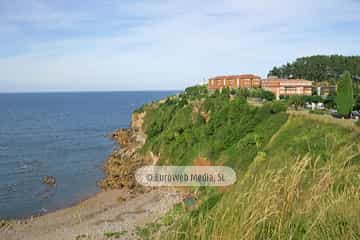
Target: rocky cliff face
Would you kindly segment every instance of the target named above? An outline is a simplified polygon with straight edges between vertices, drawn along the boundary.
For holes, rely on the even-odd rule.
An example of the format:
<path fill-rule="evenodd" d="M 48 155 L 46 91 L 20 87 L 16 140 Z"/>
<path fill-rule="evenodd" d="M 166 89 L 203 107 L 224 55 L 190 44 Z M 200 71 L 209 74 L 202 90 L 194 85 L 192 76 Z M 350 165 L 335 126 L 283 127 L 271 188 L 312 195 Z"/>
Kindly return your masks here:
<path fill-rule="evenodd" d="M 143 112 L 139 113 L 133 113 L 132 116 L 131 129 L 134 131 L 136 139 L 135 139 L 138 143 L 143 144 L 145 143 L 146 139 L 146 135 L 143 128 L 144 120 L 146 113 L 147 112 Z"/>
<path fill-rule="evenodd" d="M 153 163 L 152 158 L 147 157 L 139 154 L 138 150 L 142 147 L 146 140 L 146 136 L 143 127 L 145 112 L 140 113 L 133 113 L 131 127 L 130 129 L 118 129 L 109 136 L 118 143 L 119 147 L 118 149 L 114 150 L 107 160 L 104 166 L 105 178 L 98 183 L 99 186 L 104 189 L 127 188 L 131 189 L 137 186 L 134 175 L 135 171 L 141 166 L 148 165 Z"/>

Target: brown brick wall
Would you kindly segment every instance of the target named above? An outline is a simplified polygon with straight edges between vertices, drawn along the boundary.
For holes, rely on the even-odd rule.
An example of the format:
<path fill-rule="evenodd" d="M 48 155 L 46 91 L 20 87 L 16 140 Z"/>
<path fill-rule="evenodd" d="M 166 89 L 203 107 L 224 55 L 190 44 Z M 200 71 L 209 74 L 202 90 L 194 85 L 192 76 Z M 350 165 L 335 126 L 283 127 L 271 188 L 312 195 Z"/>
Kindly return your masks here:
<path fill-rule="evenodd" d="M 225 87 L 232 88 L 254 88 L 261 87 L 265 90 L 273 92 L 278 99 L 280 95 L 312 95 L 312 82 L 307 80 L 299 79 L 290 79 L 292 80 L 284 79 L 269 79 L 261 80 L 258 76 L 247 74 L 249 75 L 243 75 L 225 76 L 217 77 L 209 79 L 208 85 L 209 89 L 221 89 Z"/>
<path fill-rule="evenodd" d="M 221 89 L 225 87 L 232 88 L 252 88 L 261 87 L 261 78 L 257 76 L 253 75 L 236 75 L 232 76 L 227 76 L 217 77 L 209 79 L 208 84 L 209 89 Z"/>

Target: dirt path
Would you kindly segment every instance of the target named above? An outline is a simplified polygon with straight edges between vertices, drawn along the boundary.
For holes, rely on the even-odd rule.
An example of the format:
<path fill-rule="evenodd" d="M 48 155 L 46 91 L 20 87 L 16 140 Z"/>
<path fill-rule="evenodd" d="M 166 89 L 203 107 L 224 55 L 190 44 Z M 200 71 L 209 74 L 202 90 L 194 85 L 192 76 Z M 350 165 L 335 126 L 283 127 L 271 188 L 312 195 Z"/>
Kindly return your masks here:
<path fill-rule="evenodd" d="M 115 232 L 122 232 L 121 239 L 137 239 L 135 232 L 136 227 L 149 223 L 162 216 L 171 209 L 173 205 L 180 201 L 179 195 L 172 191 L 156 190 L 142 194 L 128 200 L 122 202 L 119 198 L 129 197 L 128 194 L 120 190 L 113 190 L 111 191 L 102 192 L 91 198 L 82 202 L 75 206 L 57 211 L 43 216 L 11 223 L 10 227 L 3 229 L 0 233 L 0 239 L 9 240 L 68 240 L 113 239 L 104 236 L 104 233 Z"/>

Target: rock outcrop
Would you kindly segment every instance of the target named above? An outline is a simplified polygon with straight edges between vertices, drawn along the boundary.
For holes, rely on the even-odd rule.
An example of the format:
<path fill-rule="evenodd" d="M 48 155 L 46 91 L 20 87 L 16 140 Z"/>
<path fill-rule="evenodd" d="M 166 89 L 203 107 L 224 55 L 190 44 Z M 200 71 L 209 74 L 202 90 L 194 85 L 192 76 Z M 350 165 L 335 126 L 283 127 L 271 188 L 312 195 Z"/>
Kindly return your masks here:
<path fill-rule="evenodd" d="M 53 176 L 44 176 L 42 179 L 42 183 L 45 184 L 49 185 L 50 186 L 54 186 L 56 183 L 56 178 Z"/>
<path fill-rule="evenodd" d="M 120 129 L 109 135 L 119 144 L 119 148 L 113 151 L 111 155 L 108 158 L 104 166 L 105 178 L 98 183 L 101 188 L 106 189 L 127 188 L 132 189 L 137 186 L 134 175 L 136 170 L 142 166 L 152 164 L 152 163 L 149 159 L 138 152 L 138 150 L 142 147 L 146 140 L 146 136 L 143 127 L 145 113 L 133 113 L 132 118 L 131 129 Z"/>
<path fill-rule="evenodd" d="M 147 112 L 142 112 L 140 113 L 134 113 L 132 114 L 132 118 L 131 127 L 132 131 L 134 131 L 136 139 L 135 139 L 137 143 L 144 144 L 146 140 L 146 133 L 145 135 L 143 124 L 144 126 L 144 121 L 146 113 Z"/>

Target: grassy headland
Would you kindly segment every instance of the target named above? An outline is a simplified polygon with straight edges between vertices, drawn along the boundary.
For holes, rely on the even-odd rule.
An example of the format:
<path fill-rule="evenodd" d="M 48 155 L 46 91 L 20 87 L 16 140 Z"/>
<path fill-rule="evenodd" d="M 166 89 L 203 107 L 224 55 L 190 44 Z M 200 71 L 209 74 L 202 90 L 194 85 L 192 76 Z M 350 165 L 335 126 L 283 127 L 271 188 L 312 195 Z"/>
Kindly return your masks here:
<path fill-rule="evenodd" d="M 231 91 L 225 90 L 209 94 L 205 87 L 192 87 L 177 96 L 171 97 L 161 103 L 155 103 L 143 106 L 139 112 L 145 111 L 144 127 L 147 135 L 146 143 L 140 151 L 145 155 L 150 152 L 158 157 L 157 165 L 191 165 L 202 159 L 213 165 L 224 165 L 232 167 L 237 171 L 238 180 L 230 189 L 202 188 L 192 189 L 197 195 L 199 200 L 195 209 L 180 212 L 172 216 L 167 225 L 166 231 L 152 235 L 167 239 L 353 239 L 360 238 L 360 207 L 359 203 L 360 197 L 360 134 L 351 127 L 304 116 L 289 115 L 286 111 L 286 106 L 281 102 L 269 102 L 261 106 L 250 106 L 241 91 Z"/>

